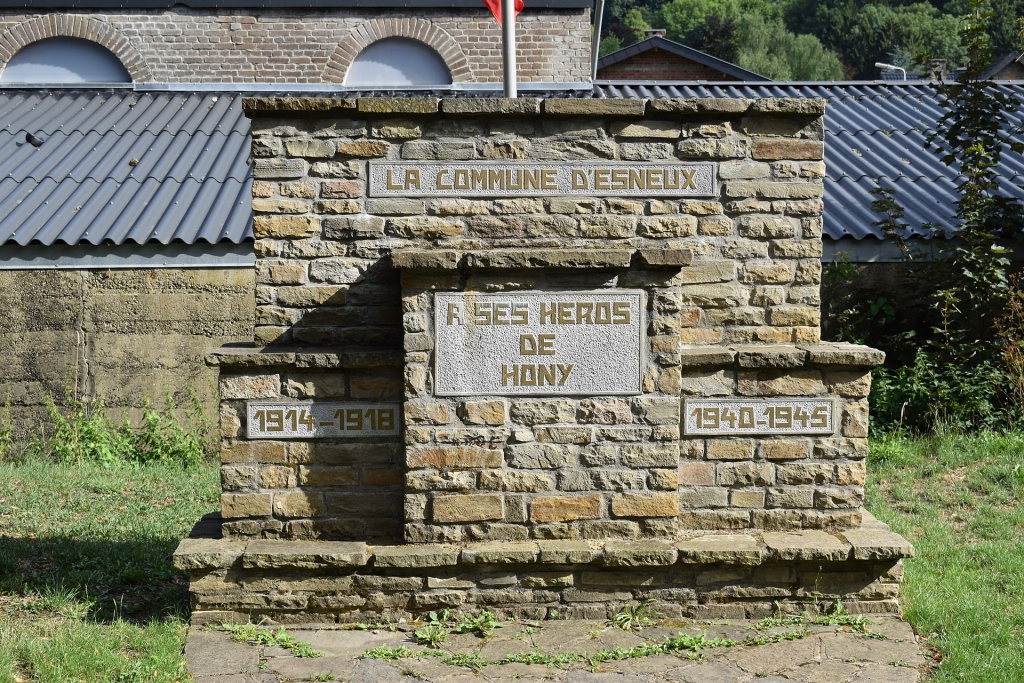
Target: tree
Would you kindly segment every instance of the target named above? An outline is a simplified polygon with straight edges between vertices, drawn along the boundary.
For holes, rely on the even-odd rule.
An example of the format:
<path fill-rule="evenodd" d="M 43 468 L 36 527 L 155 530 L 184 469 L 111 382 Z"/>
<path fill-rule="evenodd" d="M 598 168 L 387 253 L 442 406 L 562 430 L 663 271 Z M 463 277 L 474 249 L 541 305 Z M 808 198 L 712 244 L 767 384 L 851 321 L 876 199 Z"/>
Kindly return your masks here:
<path fill-rule="evenodd" d="M 739 21 L 736 62 L 739 66 L 776 80 L 830 80 L 842 78 L 842 67 L 836 55 L 825 48 L 817 38 L 808 34 L 797 35 L 787 31 L 781 20 L 767 20 L 758 14 L 750 14 Z"/>

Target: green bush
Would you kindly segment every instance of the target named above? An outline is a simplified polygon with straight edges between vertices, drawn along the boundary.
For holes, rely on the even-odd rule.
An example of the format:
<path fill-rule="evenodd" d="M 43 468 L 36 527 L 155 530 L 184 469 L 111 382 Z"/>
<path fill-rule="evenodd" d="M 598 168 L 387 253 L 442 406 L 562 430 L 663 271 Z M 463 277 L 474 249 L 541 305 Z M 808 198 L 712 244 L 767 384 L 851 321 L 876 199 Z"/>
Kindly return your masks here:
<path fill-rule="evenodd" d="M 190 405 L 185 411 L 179 411 L 170 395 L 166 396 L 164 410 L 157 410 L 148 398 L 144 404 L 140 423 L 133 427 L 127 420 L 117 425 L 109 416 L 103 399 L 79 399 L 68 392 L 63 409 L 49 396 L 46 400 L 49 425 L 41 425 L 41 436 L 27 446 L 26 456 L 49 458 L 65 464 L 97 463 L 103 465 L 122 463 L 172 462 L 185 466 L 199 465 L 210 448 L 206 438 L 211 425 L 196 394 L 190 390 Z M 4 455 L 3 432 L 0 428 L 0 458 Z"/>

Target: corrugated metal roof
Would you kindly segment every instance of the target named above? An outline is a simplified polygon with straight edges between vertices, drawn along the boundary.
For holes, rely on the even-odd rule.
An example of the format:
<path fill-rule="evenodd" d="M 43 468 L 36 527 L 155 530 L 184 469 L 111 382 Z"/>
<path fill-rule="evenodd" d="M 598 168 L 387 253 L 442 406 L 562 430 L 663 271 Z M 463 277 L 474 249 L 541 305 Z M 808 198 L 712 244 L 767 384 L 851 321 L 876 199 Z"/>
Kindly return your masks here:
<path fill-rule="evenodd" d="M 252 238 L 250 136 L 238 94 L 143 93 L 88 91 L 0 91 L 0 244 L 83 244 L 241 242 Z M 27 142 L 27 133 L 44 140 L 38 148 Z"/>
<path fill-rule="evenodd" d="M 932 222 L 947 226 L 953 224 L 958 173 L 941 163 L 935 153 L 925 148 L 925 140 L 943 113 L 933 86 L 922 82 L 783 84 L 676 84 L 600 82 L 595 89 L 595 97 L 621 98 L 776 97 L 812 97 L 828 99 L 825 117 L 826 172 L 824 202 L 824 233 L 835 240 L 844 237 L 883 237 L 880 230 L 870 224 L 882 217 L 871 211 L 873 187 L 895 188 L 913 236 L 928 235 L 922 224 Z M 1024 158 L 1007 150 L 1003 155 L 1000 183 L 1002 192 L 1024 200 Z M 995 87 L 1020 102 L 1024 97 L 1024 84 L 999 83 Z M 1016 130 L 1023 124 L 1024 114 L 1019 111 L 1009 118 Z"/>

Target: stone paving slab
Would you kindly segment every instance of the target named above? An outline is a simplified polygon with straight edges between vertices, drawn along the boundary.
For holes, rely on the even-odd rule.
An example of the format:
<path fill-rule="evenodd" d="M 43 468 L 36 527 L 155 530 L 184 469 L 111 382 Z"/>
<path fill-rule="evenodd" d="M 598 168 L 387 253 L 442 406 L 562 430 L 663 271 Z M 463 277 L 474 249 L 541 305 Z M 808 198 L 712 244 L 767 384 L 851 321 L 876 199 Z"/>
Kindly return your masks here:
<path fill-rule="evenodd" d="M 760 644 L 703 649 L 698 659 L 662 654 L 603 662 L 593 665 L 572 662 L 563 668 L 517 663 L 486 666 L 476 669 L 448 664 L 430 656 L 405 657 L 391 661 L 361 658 L 365 651 L 382 646 L 422 651 L 424 647 L 416 644 L 411 625 L 401 624 L 394 629 L 358 630 L 318 626 L 288 628 L 286 632 L 324 654 L 318 658 L 298 658 L 282 648 L 235 642 L 230 633 L 198 628 L 191 628 L 185 650 L 189 670 L 197 683 L 288 683 L 315 680 L 331 680 L 346 683 L 481 683 L 662 683 L 917 683 L 927 661 L 923 646 L 907 623 L 892 615 L 872 615 L 868 636 L 843 626 L 807 625 L 803 638 Z M 487 638 L 469 634 L 451 634 L 442 647 L 446 654 L 480 655 L 492 661 L 519 652 L 594 654 L 599 651 L 629 648 L 682 633 L 741 640 L 749 636 L 792 632 L 801 626 L 780 626 L 760 631 L 752 630 L 756 622 L 745 620 L 665 623 L 633 633 L 617 629 L 605 621 L 507 622 Z"/>

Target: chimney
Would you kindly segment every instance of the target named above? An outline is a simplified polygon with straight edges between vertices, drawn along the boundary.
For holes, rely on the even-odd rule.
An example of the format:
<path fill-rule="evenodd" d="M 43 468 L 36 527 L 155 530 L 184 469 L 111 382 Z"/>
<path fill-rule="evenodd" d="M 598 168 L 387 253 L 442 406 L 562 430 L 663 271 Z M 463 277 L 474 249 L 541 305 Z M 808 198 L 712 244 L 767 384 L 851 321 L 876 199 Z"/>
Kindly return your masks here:
<path fill-rule="evenodd" d="M 648 39 L 655 37 L 660 37 L 664 38 L 666 34 L 666 29 L 660 28 L 650 28 L 644 30 L 645 38 Z"/>
<path fill-rule="evenodd" d="M 947 60 L 943 59 L 931 59 L 926 62 L 925 68 L 929 80 L 944 80 L 947 70 Z"/>

